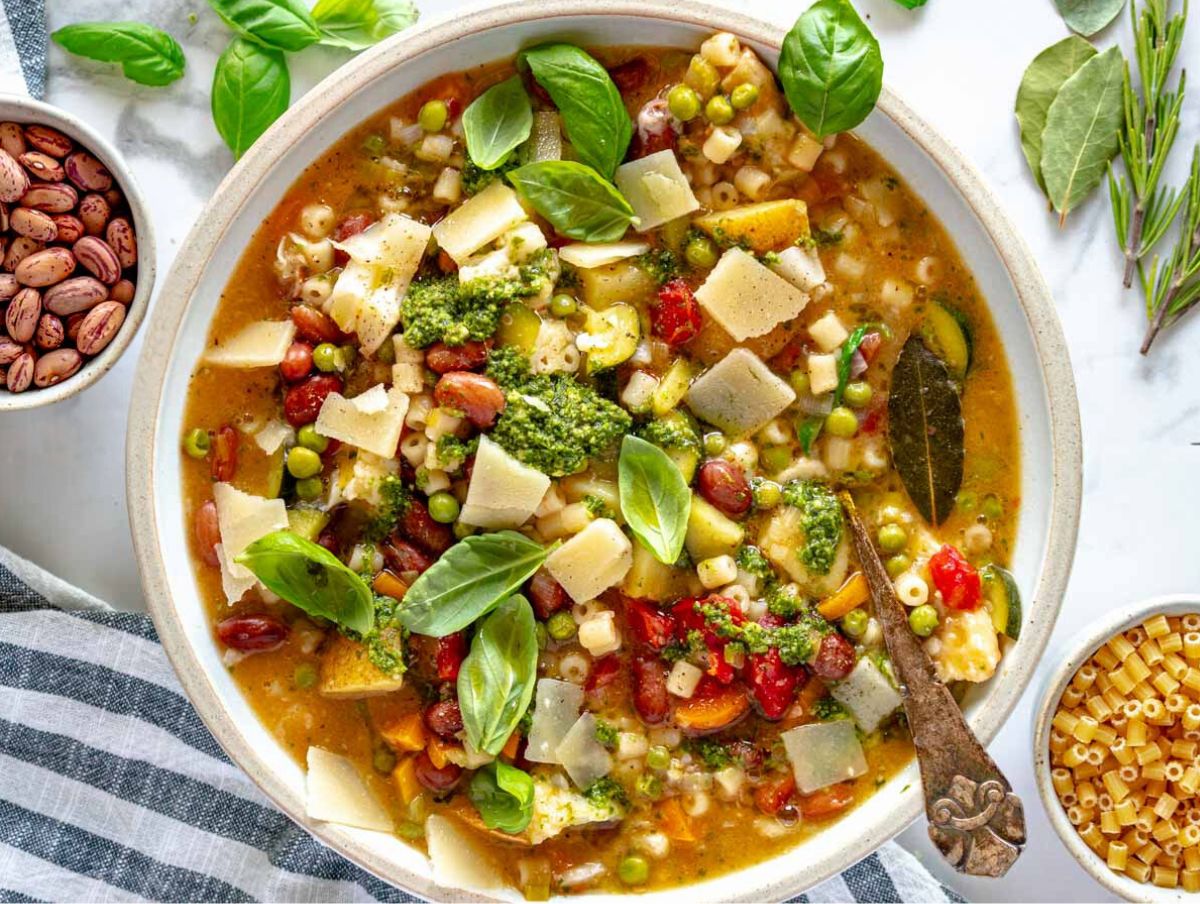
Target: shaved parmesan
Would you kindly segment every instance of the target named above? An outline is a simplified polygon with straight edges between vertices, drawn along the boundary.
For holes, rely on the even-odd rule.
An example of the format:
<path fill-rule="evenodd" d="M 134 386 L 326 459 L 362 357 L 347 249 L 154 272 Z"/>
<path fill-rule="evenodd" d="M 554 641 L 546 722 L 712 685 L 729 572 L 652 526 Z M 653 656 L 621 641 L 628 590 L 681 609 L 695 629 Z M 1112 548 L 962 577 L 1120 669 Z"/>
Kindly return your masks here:
<path fill-rule="evenodd" d="M 557 748 L 578 719 L 584 696 L 584 689 L 578 685 L 555 679 L 543 678 L 538 680 L 535 691 L 533 715 L 527 741 L 525 756 L 530 762 L 557 763 Z"/>
<path fill-rule="evenodd" d="M 758 356 L 745 348 L 736 348 L 692 383 L 686 397 L 687 405 L 697 417 L 727 432 L 737 434 L 752 432 L 779 414 L 795 400 L 795 392 L 786 382 L 772 372 Z"/>
<path fill-rule="evenodd" d="M 255 576 L 244 566 L 234 560 L 253 542 L 270 533 L 288 528 L 288 523 L 286 506 L 282 499 L 268 499 L 243 492 L 227 483 L 218 483 L 214 485 L 213 496 L 217 512 L 219 530 L 228 572 L 238 585 Z"/>
<path fill-rule="evenodd" d="M 279 420 L 272 420 L 254 434 L 255 443 L 268 455 L 275 453 L 282 445 L 294 442 L 295 432 L 288 424 Z"/>
<path fill-rule="evenodd" d="M 497 180 L 453 211 L 433 227 L 433 235 L 439 246 L 459 265 L 466 263 L 468 258 L 515 226 L 528 218 L 515 192 L 501 181 Z"/>
<path fill-rule="evenodd" d="M 788 756 L 791 761 L 798 790 L 803 794 L 810 794 L 827 786 L 855 778 L 867 772 L 867 764 L 853 721 L 843 719 L 829 722 L 807 724 L 788 730 L 781 735 Z"/>
<path fill-rule="evenodd" d="M 561 741 L 556 750 L 557 759 L 578 787 L 585 788 L 598 779 L 608 774 L 612 768 L 612 758 L 607 750 L 597 739 L 596 734 L 597 722 L 595 716 L 588 711 L 581 715 Z"/>
<path fill-rule="evenodd" d="M 559 259 L 581 269 L 588 269 L 605 266 L 620 260 L 641 255 L 650 251 L 651 247 L 647 242 L 623 241 L 603 244 L 594 244 L 578 243 L 565 246 L 559 249 Z"/>
<path fill-rule="evenodd" d="M 527 521 L 539 505 L 550 485 L 550 478 L 541 472 L 518 461 L 486 436 L 481 436 L 466 499 L 460 517 L 464 523 L 488 529 L 515 528 Z"/>
<path fill-rule="evenodd" d="M 621 165 L 616 171 L 614 182 L 632 207 L 637 218 L 636 229 L 642 233 L 699 209 L 699 205 L 673 151 L 666 149 Z"/>
<path fill-rule="evenodd" d="M 507 887 L 507 883 L 492 861 L 491 856 L 474 833 L 465 830 L 452 820 L 436 814 L 430 814 L 425 821 L 425 839 L 432 868 L 434 881 L 445 888 L 479 892 Z"/>
<path fill-rule="evenodd" d="M 594 521 L 548 556 L 545 563 L 546 569 L 561 585 L 570 598 L 578 603 L 588 602 L 622 581 L 632 565 L 632 545 L 615 521 L 604 517 Z"/>
<path fill-rule="evenodd" d="M 369 790 L 355 766 L 348 758 L 311 745 L 307 752 L 307 796 L 306 811 L 309 818 L 377 831 L 390 832 L 394 826 L 391 817 Z"/>
<path fill-rule="evenodd" d="M 247 368 L 276 366 L 282 361 L 287 350 L 294 340 L 295 326 L 292 321 L 264 321 L 248 324 L 232 337 L 207 352 L 205 359 L 207 363 L 218 366 Z"/>
<path fill-rule="evenodd" d="M 385 458 L 391 458 L 395 456 L 409 402 L 408 394 L 397 388 L 386 390 L 380 383 L 353 399 L 348 399 L 338 393 L 330 393 L 324 401 L 315 426 L 321 435 L 347 443 Z"/>
<path fill-rule="evenodd" d="M 696 300 L 738 342 L 768 333 L 781 323 L 792 319 L 802 312 L 809 300 L 808 296 L 782 277 L 773 272 L 744 250 L 735 247 L 727 250 L 695 294 Z"/>
<path fill-rule="evenodd" d="M 351 259 L 367 265 L 393 268 L 401 272 L 414 273 L 427 248 L 432 229 L 427 225 L 400 213 L 392 213 L 386 215 L 363 231 L 341 242 L 334 242 L 335 246 L 349 255 Z"/>
<path fill-rule="evenodd" d="M 257 582 L 256 576 L 246 568 L 231 562 L 225 555 L 223 544 L 215 544 L 214 549 L 219 564 L 221 575 L 222 590 L 228 603 L 232 605 L 238 602 Z M 230 566 L 238 568 L 239 572 L 246 572 L 246 575 L 234 575 Z"/>
<path fill-rule="evenodd" d="M 790 246 L 779 253 L 769 266 L 772 270 L 802 291 L 809 292 L 826 282 L 826 275 L 818 251 L 814 248 L 807 248 L 799 246 Z"/>
<path fill-rule="evenodd" d="M 868 733 L 875 731 L 883 720 L 902 705 L 902 697 L 872 659 L 863 655 L 847 677 L 832 686 L 831 695 L 848 710 L 861 730 Z"/>

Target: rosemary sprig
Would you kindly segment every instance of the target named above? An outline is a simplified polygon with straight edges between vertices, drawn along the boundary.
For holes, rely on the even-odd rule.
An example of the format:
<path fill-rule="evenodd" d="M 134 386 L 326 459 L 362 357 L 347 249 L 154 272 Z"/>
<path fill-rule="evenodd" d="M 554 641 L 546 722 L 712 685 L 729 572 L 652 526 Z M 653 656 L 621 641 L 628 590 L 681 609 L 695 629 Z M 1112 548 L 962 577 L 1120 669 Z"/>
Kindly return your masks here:
<path fill-rule="evenodd" d="M 1156 255 L 1149 270 L 1141 275 L 1150 323 L 1140 350 L 1146 356 L 1160 331 L 1166 326 L 1177 321 L 1189 310 L 1200 302 L 1200 145 L 1194 150 L 1189 179 L 1182 196 L 1186 197 L 1186 207 L 1177 242 L 1164 263 Z"/>
<path fill-rule="evenodd" d="M 1135 4 L 1131 6 L 1138 88 L 1127 63 L 1124 78 L 1125 125 L 1119 138 L 1125 173 L 1119 177 L 1109 168 L 1109 189 L 1117 236 L 1125 258 L 1123 285 L 1129 289 L 1140 260 L 1162 239 L 1177 215 L 1185 194 L 1160 185 L 1161 175 L 1179 129 L 1181 110 L 1186 83 L 1186 73 L 1182 73 L 1174 91 L 1167 86 L 1182 42 L 1189 1 L 1184 0 L 1182 12 L 1168 18 L 1170 0 L 1146 0 L 1139 13 Z"/>

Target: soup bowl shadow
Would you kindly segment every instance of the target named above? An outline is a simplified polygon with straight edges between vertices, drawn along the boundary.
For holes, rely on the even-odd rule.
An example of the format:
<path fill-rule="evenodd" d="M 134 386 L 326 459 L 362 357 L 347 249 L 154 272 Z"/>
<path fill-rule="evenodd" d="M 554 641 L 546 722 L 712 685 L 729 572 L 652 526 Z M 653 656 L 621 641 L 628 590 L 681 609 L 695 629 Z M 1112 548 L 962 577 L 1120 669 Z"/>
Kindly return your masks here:
<path fill-rule="evenodd" d="M 774 66 L 784 31 L 733 11 L 686 0 L 519 0 L 446 16 L 392 38 L 343 66 L 297 103 L 257 142 L 224 180 L 192 230 L 163 285 L 149 326 L 136 380 L 128 438 L 127 483 L 132 531 L 145 589 L 160 637 L 188 695 L 218 742 L 280 808 L 323 842 L 388 881 L 437 900 L 479 900 L 479 894 L 437 885 L 425 856 L 392 836 L 309 820 L 304 811 L 304 772 L 259 720 L 221 661 L 192 571 L 181 486 L 182 401 L 226 279 L 258 226 L 303 170 L 350 128 L 436 75 L 461 69 L 465 62 L 500 59 L 541 40 L 564 39 L 587 45 L 697 46 L 712 31 L 731 30 Z M 963 704 L 971 725 L 985 743 L 995 737 L 1033 674 L 1060 608 L 1075 547 L 1081 490 L 1079 415 L 1067 349 L 1050 297 L 1032 255 L 978 175 L 959 153 L 886 89 L 875 111 L 856 132 L 894 167 L 948 229 L 987 299 L 1012 368 L 1021 437 L 1021 516 L 1012 567 L 1027 601 L 1020 642 L 1010 646 L 994 678 L 969 690 Z M 865 856 L 906 827 L 923 809 L 915 762 L 880 787 L 869 804 L 852 811 L 789 853 L 689 886 L 687 895 L 704 900 L 780 900 L 817 884 Z M 644 894 L 647 900 L 675 901 L 670 890 Z"/>

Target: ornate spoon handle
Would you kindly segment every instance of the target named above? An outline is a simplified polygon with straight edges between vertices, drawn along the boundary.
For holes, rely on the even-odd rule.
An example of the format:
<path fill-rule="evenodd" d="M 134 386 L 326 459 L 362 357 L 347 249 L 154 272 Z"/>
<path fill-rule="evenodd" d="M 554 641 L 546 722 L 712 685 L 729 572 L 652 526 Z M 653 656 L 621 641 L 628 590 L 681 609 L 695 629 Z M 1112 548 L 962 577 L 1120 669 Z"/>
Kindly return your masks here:
<path fill-rule="evenodd" d="M 975 737 L 946 686 L 937 679 L 931 658 L 909 627 L 907 616 L 850 496 L 844 491 L 840 497 L 847 514 L 855 548 L 862 565 L 901 689 L 903 703 L 915 747 L 924 789 L 929 835 L 944 857 L 961 873 L 995 878 L 1004 875 L 1020 854 L 1026 835 L 1022 804 L 1002 772 Z"/>

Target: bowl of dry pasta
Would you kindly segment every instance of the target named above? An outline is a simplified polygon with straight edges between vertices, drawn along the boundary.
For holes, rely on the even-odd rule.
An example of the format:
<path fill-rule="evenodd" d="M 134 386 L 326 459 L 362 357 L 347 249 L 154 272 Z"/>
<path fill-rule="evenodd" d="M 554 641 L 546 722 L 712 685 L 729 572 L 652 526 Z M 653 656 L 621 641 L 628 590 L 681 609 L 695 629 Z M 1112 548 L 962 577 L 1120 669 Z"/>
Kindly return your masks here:
<path fill-rule="evenodd" d="M 1050 675 L 1035 724 L 1035 766 L 1039 791 L 1050 821 L 1071 853 L 1099 883 L 1130 901 L 1185 901 L 1200 891 L 1200 595 L 1157 597 L 1116 611 L 1096 625 Z"/>

